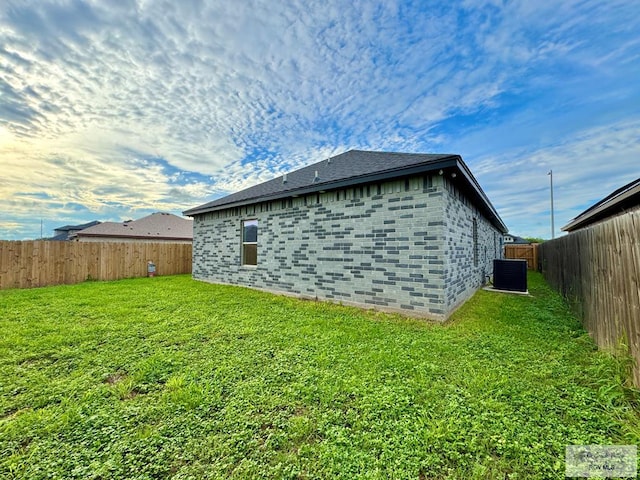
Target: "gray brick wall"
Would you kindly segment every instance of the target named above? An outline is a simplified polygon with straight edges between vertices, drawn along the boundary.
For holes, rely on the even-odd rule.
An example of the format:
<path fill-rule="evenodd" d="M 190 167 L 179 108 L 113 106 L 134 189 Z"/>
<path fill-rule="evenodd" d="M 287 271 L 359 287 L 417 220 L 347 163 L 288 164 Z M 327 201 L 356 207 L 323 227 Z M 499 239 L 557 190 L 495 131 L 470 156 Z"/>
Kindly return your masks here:
<path fill-rule="evenodd" d="M 258 204 L 199 215 L 194 218 L 193 278 L 212 282 L 244 285 L 267 290 L 388 310 L 396 310 L 441 319 L 445 318 L 450 309 L 471 294 L 480 283 L 467 278 L 470 271 L 480 279 L 481 267 L 464 265 L 469 259 L 468 235 L 469 221 L 475 214 L 473 208 L 462 200 L 456 200 L 455 191 L 442 177 L 436 175 L 389 182 Z M 241 266 L 241 223 L 249 219 L 258 219 L 258 266 Z M 483 219 L 479 232 L 483 243 L 488 243 L 492 227 Z M 483 266 L 491 262 L 483 257 Z"/>
<path fill-rule="evenodd" d="M 502 257 L 502 233 L 492 225 L 470 201 L 448 180 L 444 178 L 444 225 L 445 239 L 443 251 L 444 256 L 445 300 L 445 307 L 448 313 L 465 301 L 481 286 L 486 283 L 487 277 L 493 274 L 493 259 Z M 475 220 L 477 235 L 474 241 L 474 222 Z"/>

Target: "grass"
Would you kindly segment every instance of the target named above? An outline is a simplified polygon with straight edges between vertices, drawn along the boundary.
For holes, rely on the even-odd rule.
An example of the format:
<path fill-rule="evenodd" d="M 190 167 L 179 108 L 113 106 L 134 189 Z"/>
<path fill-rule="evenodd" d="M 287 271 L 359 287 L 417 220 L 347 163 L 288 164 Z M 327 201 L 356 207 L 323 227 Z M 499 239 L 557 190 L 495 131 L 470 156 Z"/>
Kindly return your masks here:
<path fill-rule="evenodd" d="M 598 351 L 564 303 L 536 273 L 529 277 L 531 297 L 512 296 L 480 291 L 444 325 L 322 303 L 296 300 L 241 288 L 200 283 L 181 276 L 0 292 L 0 478 L 319 478 L 508 479 L 564 478 L 564 449 L 569 444 L 639 444 L 638 393 L 625 384 L 627 364 Z"/>

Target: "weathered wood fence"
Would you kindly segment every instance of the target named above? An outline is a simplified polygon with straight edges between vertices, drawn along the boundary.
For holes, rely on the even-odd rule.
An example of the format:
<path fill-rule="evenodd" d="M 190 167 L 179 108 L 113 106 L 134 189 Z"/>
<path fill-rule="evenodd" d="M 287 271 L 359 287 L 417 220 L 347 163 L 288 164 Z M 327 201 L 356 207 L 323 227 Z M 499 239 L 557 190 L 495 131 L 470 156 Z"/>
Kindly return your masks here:
<path fill-rule="evenodd" d="M 522 259 L 526 260 L 528 269 L 533 270 L 538 270 L 538 244 L 532 244 L 528 245 L 505 245 L 505 259 Z"/>
<path fill-rule="evenodd" d="M 192 265 L 192 245 L 175 243 L 151 243 L 133 242 L 129 243 L 99 242 L 13 241 L 0 241 L 0 289 L 37 287 L 51 285 L 76 283 L 88 280 L 113 280 L 147 275 L 147 262 L 152 261 L 156 266 L 157 275 L 168 275 L 190 273 Z"/>
<path fill-rule="evenodd" d="M 634 383 L 640 387 L 640 210 L 636 210 L 539 245 L 542 273 L 549 283 L 566 297 L 599 347 L 606 349 L 615 349 L 621 340 L 627 345 L 636 362 L 634 373 Z"/>

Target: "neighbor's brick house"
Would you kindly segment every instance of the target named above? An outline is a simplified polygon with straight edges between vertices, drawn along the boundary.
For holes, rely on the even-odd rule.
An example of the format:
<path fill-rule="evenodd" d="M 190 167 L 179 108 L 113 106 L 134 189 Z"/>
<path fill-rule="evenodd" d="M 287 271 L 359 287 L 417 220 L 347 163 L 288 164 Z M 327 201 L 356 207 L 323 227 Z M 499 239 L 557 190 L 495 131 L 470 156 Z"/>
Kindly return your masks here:
<path fill-rule="evenodd" d="M 218 283 L 238 284 L 271 291 L 444 319 L 481 286 L 492 272 L 493 259 L 502 256 L 502 240 L 506 227 L 460 156 L 357 151 L 353 150 L 184 212 L 194 218 L 193 275 L 196 279 Z"/>

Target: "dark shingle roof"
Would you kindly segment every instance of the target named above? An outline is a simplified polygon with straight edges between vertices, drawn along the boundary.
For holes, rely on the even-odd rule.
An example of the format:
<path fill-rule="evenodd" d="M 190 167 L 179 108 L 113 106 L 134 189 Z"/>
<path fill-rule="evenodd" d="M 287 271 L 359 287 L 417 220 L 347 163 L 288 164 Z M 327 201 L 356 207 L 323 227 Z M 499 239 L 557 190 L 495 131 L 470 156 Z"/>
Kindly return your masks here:
<path fill-rule="evenodd" d="M 632 208 L 640 206 L 640 178 L 631 182 L 616 190 L 606 197 L 590 207 L 573 219 L 566 225 L 561 230 L 570 232 L 582 228 L 620 213 Z"/>
<path fill-rule="evenodd" d="M 61 227 L 55 228 L 55 231 L 72 231 L 83 230 L 83 229 L 91 227 L 101 223 L 102 222 L 96 221 L 92 221 L 84 224 L 74 225 L 66 225 Z"/>
<path fill-rule="evenodd" d="M 527 240 L 522 237 L 516 235 L 510 234 L 506 234 L 509 236 L 513 238 L 513 242 L 508 242 L 508 244 L 531 244 L 531 242 Z"/>
<path fill-rule="evenodd" d="M 70 237 L 68 233 L 63 233 L 47 238 L 44 240 L 55 241 L 66 241 L 70 239 Z"/>
<path fill-rule="evenodd" d="M 87 223 L 76 225 L 67 225 L 60 227 L 55 228 L 54 230 L 55 236 L 46 239 L 52 241 L 64 241 L 71 240 L 75 238 L 75 233 L 81 230 L 100 224 L 102 222 L 96 221 L 92 221 Z"/>
<path fill-rule="evenodd" d="M 404 177 L 441 169 L 451 169 L 461 173 L 466 187 L 471 191 L 474 200 L 479 200 L 480 207 L 499 229 L 506 232 L 506 227 L 459 155 L 449 154 L 424 154 L 352 150 L 313 164 L 279 177 L 185 211 L 185 215 L 192 216 L 204 213 L 231 208 L 258 202 L 285 198 L 333 189 L 342 188 Z"/>

